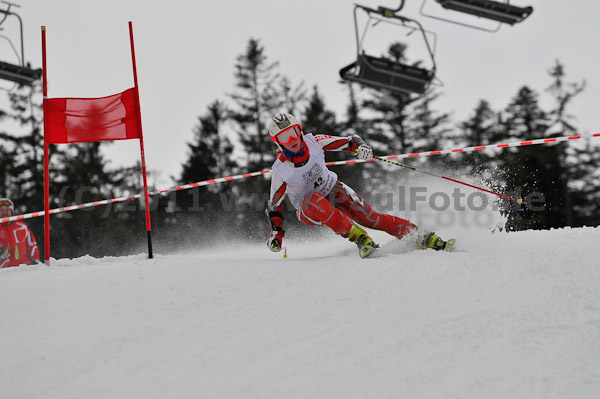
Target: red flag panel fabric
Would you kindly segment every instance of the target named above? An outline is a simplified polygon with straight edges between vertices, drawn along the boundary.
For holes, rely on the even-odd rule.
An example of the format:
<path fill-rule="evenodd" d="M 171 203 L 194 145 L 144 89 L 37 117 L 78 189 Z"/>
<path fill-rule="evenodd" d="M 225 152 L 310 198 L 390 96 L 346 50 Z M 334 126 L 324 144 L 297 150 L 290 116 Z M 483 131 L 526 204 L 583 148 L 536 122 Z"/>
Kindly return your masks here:
<path fill-rule="evenodd" d="M 49 144 L 106 141 L 132 139 L 139 138 L 138 119 L 134 87 L 121 93 L 101 98 L 54 98 L 44 100 L 47 106 L 45 115 L 47 130 L 45 134 L 45 140 Z"/>

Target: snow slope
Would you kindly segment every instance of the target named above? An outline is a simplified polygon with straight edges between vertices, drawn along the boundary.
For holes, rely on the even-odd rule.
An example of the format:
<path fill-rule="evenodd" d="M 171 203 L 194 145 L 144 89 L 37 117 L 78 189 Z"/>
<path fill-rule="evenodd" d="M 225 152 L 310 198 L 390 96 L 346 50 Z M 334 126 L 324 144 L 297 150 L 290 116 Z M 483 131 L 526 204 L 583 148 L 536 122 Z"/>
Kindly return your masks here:
<path fill-rule="evenodd" d="M 286 240 L 290 257 L 285 260 L 261 246 L 209 250 L 148 260 L 143 255 L 120 258 L 57 260 L 51 267 L 37 266 L 0 270 L 0 397 L 5 398 L 387 398 L 600 398 L 600 228 L 582 228 L 459 236 L 464 247 L 453 254 L 409 250 L 399 243 L 387 242 L 376 259 L 360 260 L 353 245 L 331 235 L 315 243 Z"/>

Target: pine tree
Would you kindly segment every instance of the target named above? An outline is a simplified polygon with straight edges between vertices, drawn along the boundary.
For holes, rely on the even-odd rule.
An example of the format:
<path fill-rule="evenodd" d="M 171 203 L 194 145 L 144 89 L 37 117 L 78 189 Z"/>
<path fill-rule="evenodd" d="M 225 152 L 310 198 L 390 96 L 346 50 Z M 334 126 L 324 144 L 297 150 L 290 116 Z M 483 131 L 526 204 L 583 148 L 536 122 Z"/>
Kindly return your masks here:
<path fill-rule="evenodd" d="M 267 123 L 274 114 L 287 110 L 281 108 L 285 106 L 301 109 L 303 104 L 303 92 L 301 85 L 293 89 L 289 81 L 276 72 L 278 63 L 269 61 L 262 46 L 257 39 L 250 39 L 245 52 L 237 58 L 235 75 L 236 87 L 235 93 L 231 96 L 235 104 L 231 113 L 235 126 L 234 130 L 238 134 L 240 143 L 244 151 L 245 163 L 244 167 L 249 171 L 256 171 L 270 168 L 275 159 L 276 153 L 276 147 L 270 138 L 267 128 Z M 270 194 L 270 179 L 258 177 L 240 182 L 237 187 L 243 195 L 238 204 L 239 220 L 244 222 L 238 223 L 239 232 L 247 237 L 264 239 L 264 232 L 256 228 L 256 225 L 265 223 L 264 211 Z"/>
<path fill-rule="evenodd" d="M 41 209 L 43 205 L 43 140 L 41 128 L 42 121 L 41 116 L 41 105 L 36 101 L 40 95 L 42 87 L 38 84 L 31 87 L 20 87 L 16 90 L 9 93 L 9 98 L 11 110 L 6 113 L 6 117 L 14 121 L 21 127 L 17 129 L 21 133 L 13 132 L 8 132 L 0 134 L 7 157 L 3 162 L 6 168 L 4 172 L 5 176 L 5 190 L 14 200 L 17 213 Z"/>
<path fill-rule="evenodd" d="M 341 135 L 341 130 L 336 120 L 336 116 L 334 112 L 326 108 L 325 102 L 316 85 L 315 84 L 307 105 L 301 115 L 301 122 L 305 133 L 336 135 Z"/>
<path fill-rule="evenodd" d="M 499 114 L 492 109 L 489 102 L 485 100 L 481 100 L 477 105 L 469 119 L 459 124 L 458 135 L 454 139 L 458 141 L 460 147 L 467 147 L 492 144 L 493 137 L 495 136 L 499 119 Z M 469 172 L 477 175 L 485 172 L 492 168 L 495 157 L 491 156 L 484 152 L 478 151 L 467 153 L 461 153 L 458 159 L 462 165 L 466 166 Z"/>
<path fill-rule="evenodd" d="M 107 161 L 100 149 L 108 143 L 94 142 L 70 144 L 59 153 L 55 155 L 56 161 L 51 170 L 51 186 L 61 191 L 55 196 L 51 195 L 52 203 L 59 207 L 69 206 L 112 198 L 119 196 L 126 176 L 122 175 L 117 179 L 120 174 L 116 171 L 109 169 Z M 138 233 L 131 228 L 132 224 L 119 223 L 115 210 L 123 205 L 94 207 L 60 214 L 51 220 L 52 232 L 52 257 L 74 257 L 89 254 L 93 256 L 120 255 L 124 254 L 132 243 L 130 239 Z M 135 212 L 130 217 L 143 220 L 143 213 Z M 58 147 L 51 146 L 50 153 Z M 143 227 L 139 231 L 145 231 Z M 136 191 L 140 191 L 138 186 Z"/>
<path fill-rule="evenodd" d="M 362 106 L 356 94 L 356 84 L 349 82 L 342 82 L 348 88 L 349 101 L 346 107 L 345 120 L 341 123 L 342 131 L 348 135 L 359 134 L 366 129 L 365 128 L 366 123 L 361 116 L 360 113 Z"/>
<path fill-rule="evenodd" d="M 225 134 L 225 126 L 229 118 L 229 111 L 223 102 L 216 100 L 208 106 L 206 112 L 198 118 L 198 123 L 193 127 L 194 141 L 188 144 L 188 158 L 182 166 L 182 172 L 179 179 L 180 184 L 187 184 L 219 177 L 230 176 L 237 172 L 238 166 L 233 157 L 233 146 Z M 235 223 L 236 215 L 221 209 L 221 197 L 226 196 L 230 202 L 240 196 L 237 189 L 229 183 L 221 183 L 176 192 L 174 208 L 175 206 L 177 223 L 172 232 L 176 237 L 172 244 L 175 247 L 190 245 L 196 246 L 221 232 L 216 230 L 218 226 L 229 226 Z"/>
<path fill-rule="evenodd" d="M 371 122 L 364 117 L 361 112 L 364 108 L 364 104 L 362 99 L 358 98 L 356 89 L 357 85 L 353 83 L 342 83 L 347 87 L 349 96 L 349 101 L 346 107 L 345 120 L 338 124 L 340 125 L 341 135 L 348 136 L 357 135 L 366 140 L 373 147 L 375 152 L 379 154 L 383 154 L 387 151 L 386 146 L 377 146 L 379 135 L 383 138 L 383 135 L 379 129 L 372 126 Z"/>
<path fill-rule="evenodd" d="M 280 80 L 280 91 L 282 95 L 282 102 L 281 109 L 296 116 L 300 109 L 301 105 L 306 101 L 306 91 L 304 90 L 303 83 L 301 83 L 297 86 L 293 87 L 290 79 L 286 76 L 282 76 Z"/>
<path fill-rule="evenodd" d="M 208 106 L 206 113 L 198 118 L 198 123 L 193 129 L 194 141 L 188 144 L 188 158 L 183 165 L 183 169 L 179 180 L 181 184 L 186 184 L 212 178 L 225 176 L 233 173 L 237 165 L 232 158 L 233 146 L 230 141 L 224 134 L 224 125 L 228 119 L 228 115 L 229 111 L 221 101 L 216 100 Z"/>
<path fill-rule="evenodd" d="M 361 106 L 374 115 L 368 119 L 369 127 L 366 132 L 366 137 L 375 150 L 381 153 L 398 153 L 413 152 L 414 140 L 411 129 L 411 115 L 414 110 L 410 107 L 418 98 L 407 93 L 384 90 L 367 89 L 368 96 Z M 407 46 L 403 43 L 397 42 L 390 45 L 387 53 L 383 57 L 402 64 L 407 63 L 406 54 Z"/>
<path fill-rule="evenodd" d="M 569 144 L 565 143 L 560 145 L 560 161 L 564 168 L 566 224 L 571 226 L 596 225 L 600 223 L 599 213 L 600 209 L 600 185 L 598 167 L 600 156 L 598 152 L 598 146 L 589 142 L 584 144 L 580 143 Z M 551 85 L 545 90 L 551 94 L 555 101 L 554 107 L 551 111 L 553 135 L 559 136 L 574 135 L 578 133 L 575 117 L 568 112 L 568 108 L 572 100 L 586 88 L 585 80 L 580 83 L 572 82 L 565 82 L 565 73 L 563 64 L 558 59 L 548 73 L 553 80 Z"/>
<path fill-rule="evenodd" d="M 600 146 L 597 142 L 597 139 L 587 139 L 583 148 L 577 148 L 574 155 L 568 159 L 570 176 L 569 189 L 572 196 L 571 202 L 573 213 L 573 226 L 596 226 L 600 225 L 600 167 Z"/>
<path fill-rule="evenodd" d="M 10 151 L 7 147 L 5 143 L 0 142 L 0 195 L 3 196 L 8 195 L 8 190 L 10 179 L 10 169 L 12 168 L 11 155 Z M 0 132 L 0 141 L 2 140 L 2 135 Z"/>
<path fill-rule="evenodd" d="M 562 134 L 568 134 L 576 132 L 577 129 L 573 122 L 574 117 L 567 112 L 567 108 L 573 99 L 585 89 L 585 81 L 578 83 L 571 82 L 567 83 L 564 82 L 565 76 L 564 67 L 561 62 L 557 60 L 552 68 L 548 72 L 553 79 L 552 83 L 546 90 L 552 95 L 555 100 L 555 105 L 549 114 L 553 119 L 553 123 L 557 131 Z"/>
<path fill-rule="evenodd" d="M 507 226 L 511 229 L 524 229 L 531 228 L 535 229 L 563 227 L 566 223 L 566 207 L 565 203 L 566 187 L 564 168 L 561 162 L 561 149 L 555 145 L 548 145 L 543 147 L 534 148 L 528 147 L 521 147 L 515 150 L 508 149 L 499 155 L 499 159 L 503 162 L 501 166 L 509 190 L 517 190 L 517 196 L 524 196 L 534 193 L 541 193 L 544 197 L 544 211 L 538 211 L 531 210 L 531 203 L 523 210 L 510 209 L 509 213 L 511 217 Z M 551 125 L 551 118 L 539 106 L 537 93 L 526 86 L 522 87 L 506 109 L 506 119 L 503 124 L 501 133 L 508 139 L 530 140 L 548 136 Z"/>
<path fill-rule="evenodd" d="M 19 86 L 16 90 L 9 92 L 9 98 L 10 110 L 2 112 L 3 118 L 12 121 L 10 131 L 0 132 L 0 196 L 5 196 L 11 198 L 15 205 L 15 213 L 19 214 L 31 212 L 43 209 L 43 140 L 41 128 L 42 121 L 41 114 L 41 84 L 37 83 L 30 87 Z M 38 241 L 41 251 L 43 248 L 43 218 L 35 218 L 26 221 Z M 51 195 L 57 194 L 55 188 L 51 191 Z"/>
<path fill-rule="evenodd" d="M 252 171 L 268 168 L 275 158 L 273 147 L 267 131 L 266 124 L 270 117 L 277 112 L 283 104 L 282 96 L 276 86 L 281 76 L 274 70 L 278 67 L 278 62 L 270 62 L 265 53 L 264 48 L 257 39 L 250 39 L 244 53 L 238 56 L 235 68 L 236 92 L 231 96 L 235 103 L 236 107 L 231 114 L 237 125 L 236 131 L 240 137 L 240 141 L 246 151 L 247 167 Z"/>
<path fill-rule="evenodd" d="M 412 107 L 410 134 L 413 140 L 411 147 L 411 151 L 415 152 L 430 151 L 436 149 L 441 148 L 451 140 L 452 130 L 450 126 L 450 114 L 437 112 L 433 106 L 435 100 L 441 95 L 433 87 L 429 87 L 423 96 L 415 100 Z M 435 157 L 425 161 L 429 164 L 435 164 L 439 165 L 444 164 L 445 168 L 451 164 L 451 160 L 440 157 Z"/>

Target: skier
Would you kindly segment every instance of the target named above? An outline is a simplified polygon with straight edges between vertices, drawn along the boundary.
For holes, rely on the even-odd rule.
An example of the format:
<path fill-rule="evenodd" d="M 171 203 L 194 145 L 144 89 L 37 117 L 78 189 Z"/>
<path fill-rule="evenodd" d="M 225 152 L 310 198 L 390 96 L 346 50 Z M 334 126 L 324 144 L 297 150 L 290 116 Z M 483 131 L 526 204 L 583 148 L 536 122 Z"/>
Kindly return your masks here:
<path fill-rule="evenodd" d="M 267 244 L 273 252 L 281 251 L 284 234 L 282 210 L 284 198 L 286 194 L 297 211 L 297 218 L 302 222 L 311 226 L 325 225 L 336 233 L 356 244 L 361 258 L 369 256 L 378 246 L 368 234 L 359 224 L 365 227 L 384 231 L 400 239 L 413 231 L 419 234 L 419 242 L 424 248 L 451 251 L 455 240 L 444 241 L 432 232 L 417 232 L 417 227 L 409 221 L 392 215 L 378 213 L 350 187 L 338 180 L 337 175 L 326 167 L 325 162 L 324 151 L 344 151 L 354 153 L 357 158 L 364 160 L 373 159 L 373 150 L 357 135 L 346 137 L 323 135 L 304 134 L 296 117 L 288 113 L 281 113 L 271 118 L 268 127 L 270 136 L 278 148 L 278 155 L 272 167 L 271 192 L 267 210 L 272 230 Z"/>
<path fill-rule="evenodd" d="M 39 251 L 34 236 L 26 224 L 20 221 L 0 223 L 0 268 L 4 268 L 26 264 L 33 264 L 39 262 Z M 0 219 L 12 216 L 14 209 L 14 204 L 9 198 L 0 198 Z"/>

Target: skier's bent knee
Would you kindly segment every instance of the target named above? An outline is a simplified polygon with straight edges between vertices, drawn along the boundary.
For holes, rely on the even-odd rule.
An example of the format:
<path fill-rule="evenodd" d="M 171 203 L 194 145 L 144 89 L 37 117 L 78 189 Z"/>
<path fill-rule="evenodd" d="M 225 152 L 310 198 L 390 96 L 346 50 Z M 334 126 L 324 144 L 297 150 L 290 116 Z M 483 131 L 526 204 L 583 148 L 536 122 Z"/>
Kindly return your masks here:
<path fill-rule="evenodd" d="M 322 194 L 318 192 L 312 192 L 314 193 L 310 193 L 305 196 L 302 202 L 302 210 L 307 211 L 311 205 L 316 206 L 316 203 L 320 201 L 326 197 Z"/>

